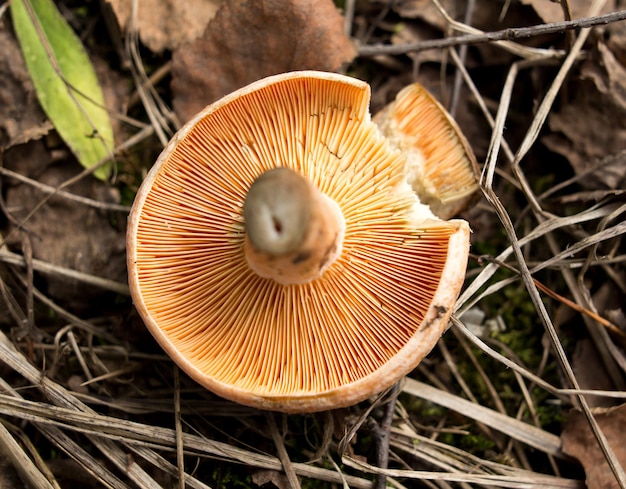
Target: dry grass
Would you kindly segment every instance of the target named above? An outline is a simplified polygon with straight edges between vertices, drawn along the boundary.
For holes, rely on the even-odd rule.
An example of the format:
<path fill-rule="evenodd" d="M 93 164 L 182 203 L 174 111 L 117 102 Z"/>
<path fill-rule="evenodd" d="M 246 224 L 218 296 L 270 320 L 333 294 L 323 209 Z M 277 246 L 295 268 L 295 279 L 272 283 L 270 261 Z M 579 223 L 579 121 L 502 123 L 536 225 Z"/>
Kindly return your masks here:
<path fill-rule="evenodd" d="M 503 236 L 495 253 L 475 258 L 450 328 L 431 358 L 402 384 L 390 435 L 389 461 L 392 468 L 381 469 L 366 460 L 377 447 L 372 439 L 386 395 L 350 409 L 308 416 L 284 416 L 269 414 L 221 401 L 178 374 L 168 359 L 142 333 L 116 334 L 137 319 L 125 312 L 100 318 L 82 319 L 52 302 L 34 287 L 33 273 L 64 276 L 126 296 L 126 285 L 78 273 L 1 249 L 0 260 L 6 265 L 0 276 L 0 292 L 14 325 L 11 336 L 0 330 L 0 448 L 32 488 L 89 486 L 48 467 L 58 459 L 70 458 L 101 487 L 209 487 L 206 481 L 239 488 L 248 483 L 249 474 L 266 475 L 277 484 L 362 488 L 370 488 L 376 475 L 384 474 L 392 487 L 583 487 L 580 471 L 561 450 L 560 437 L 543 427 L 539 406 L 552 406 L 562 414 L 571 406 L 582 409 L 619 481 L 626 488 L 626 478 L 589 407 L 590 392 L 608 398 L 624 399 L 626 390 L 594 391 L 580 389 L 562 331 L 554 324 L 559 302 L 582 318 L 586 331 L 579 334 L 593 338 L 606 366 L 624 384 L 624 359 L 611 334 L 612 323 L 597 314 L 594 298 L 584 283 L 589 272 L 626 293 L 621 271 L 625 257 L 620 239 L 626 228 L 623 203 L 603 198 L 573 213 L 557 215 L 544 209 L 551 192 L 536 194 L 524 164 L 527 153 L 531 151 L 570 70 L 579 57 L 591 30 L 581 29 L 567 52 L 533 50 L 512 41 L 491 41 L 521 57 L 510 68 L 494 114 L 477 89 L 454 45 L 447 52 L 493 131 L 480 182 L 484 198 L 470 215 L 488 214 L 497 228 L 491 234 Z M 498 307 L 513 297 L 522 295 L 528 323 L 540 326 L 534 365 L 528 366 L 518 353 L 488 336 L 478 337 L 469 326 L 471 310 L 481 309 L 498 318 Z M 533 119 L 517 150 L 511 148 L 503 134 L 519 73 L 547 63 L 557 67 L 557 74 L 538 105 Z M 151 118 L 135 140 L 125 142 L 120 152 L 155 132 L 163 145 L 172 131 L 172 118 L 142 69 L 135 38 L 127 39 L 137 90 Z M 53 310 L 56 324 L 62 324 L 50 342 L 34 334 L 36 308 Z M 36 182 L 21 179 L 51 194 L 74 200 L 77 205 L 109 205 L 82 199 L 59 188 L 45 188 Z M 576 197 L 575 177 L 559 186 L 561 198 Z M 594 0 L 588 16 L 596 16 L 603 2 Z M 468 32 L 468 27 L 449 20 L 456 32 Z M 477 440 L 473 445 L 455 446 L 464 437 Z M 508 193 L 517 191 L 517 205 L 511 207 Z M 111 212 L 125 212 L 123 208 L 107 208 Z M 511 382 L 503 387 L 503 375 Z"/>

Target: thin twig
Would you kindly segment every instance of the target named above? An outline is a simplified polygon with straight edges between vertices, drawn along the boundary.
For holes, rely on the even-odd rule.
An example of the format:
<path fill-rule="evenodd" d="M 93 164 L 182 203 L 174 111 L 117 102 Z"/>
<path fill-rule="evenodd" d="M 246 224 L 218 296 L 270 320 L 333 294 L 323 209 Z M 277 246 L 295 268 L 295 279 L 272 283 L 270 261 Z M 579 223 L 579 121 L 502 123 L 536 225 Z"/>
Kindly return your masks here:
<path fill-rule="evenodd" d="M 32 268 L 40 273 L 74 279 L 85 284 L 91 285 L 123 295 L 130 295 L 129 287 L 123 283 L 67 268 L 59 266 L 37 259 L 32 259 Z M 12 252 L 0 249 L 0 262 L 8 263 L 13 265 L 22 266 L 26 266 L 26 261 L 24 257 Z"/>
<path fill-rule="evenodd" d="M 511 91 L 504 91 L 502 97 L 490 146 L 485 170 L 481 178 L 483 193 L 496 212 L 510 240 L 513 252 L 518 262 L 522 279 L 529 293 L 531 300 L 548 335 L 555 352 L 557 360 L 568 381 L 572 387 L 579 388 L 578 382 L 568 360 L 551 319 L 535 285 L 525 260 L 516 231 L 506 209 L 493 189 L 493 175 L 500 147 L 500 139 L 503 132 L 505 116 L 508 110 L 511 96 Z M 566 58 L 553 83 L 541 104 L 540 108 L 514 158 L 514 170 L 535 140 L 551 106 L 558 89 L 573 63 L 589 33 L 589 29 L 582 29 L 572 49 Z M 622 489 L 626 488 L 626 475 L 592 413 L 585 397 L 578 394 L 576 398 L 587 420 L 618 483 Z M 541 211 L 529 187 L 525 193 L 540 219 Z M 595 0 L 591 6 L 592 14 L 597 13 L 605 0 Z M 518 179 L 522 176 L 517 172 Z"/>
<path fill-rule="evenodd" d="M 51 194 L 95 208 L 105 210 L 126 213 L 130 212 L 130 207 L 117 204 L 99 201 L 61 190 L 59 190 L 55 187 L 36 181 L 13 171 L 0 166 L 0 174 L 14 179 L 26 184 L 30 185 L 39 190 L 46 193 Z"/>
<path fill-rule="evenodd" d="M 283 439 L 278 429 L 273 412 L 267 412 L 266 417 L 271 435 L 277 450 L 278 456 L 281 462 L 291 489 L 300 489 L 300 484 L 293 463 L 290 459 L 285 447 Z"/>
<path fill-rule="evenodd" d="M 390 433 L 398 395 L 401 391 L 399 381 L 391 389 L 384 405 L 383 414 L 380 424 L 375 431 L 377 443 L 377 466 L 382 469 L 388 469 L 389 455 Z M 374 489 L 385 489 L 387 481 L 387 475 L 383 473 L 378 473 L 376 479 Z"/>
<path fill-rule="evenodd" d="M 620 21 L 626 19 L 626 9 L 612 13 L 591 17 L 582 18 L 574 20 L 534 25 L 529 27 L 511 28 L 480 34 L 471 34 L 440 39 L 395 45 L 365 45 L 358 48 L 359 56 L 365 57 L 381 55 L 398 55 L 434 49 L 442 49 L 456 46 L 481 44 L 496 41 L 513 40 L 563 32 L 574 29 L 594 27 Z"/>
<path fill-rule="evenodd" d="M 356 0 L 346 0 L 344 4 L 344 32 L 347 37 L 351 37 L 352 33 L 352 26 L 355 12 Z"/>
<path fill-rule="evenodd" d="M 26 272 L 25 270 L 26 285 L 26 304 L 27 328 L 32 338 L 35 331 L 34 306 L 34 294 L 33 296 L 34 284 L 33 257 L 32 243 L 28 234 L 23 233 L 22 246 L 22 250 Z"/>
<path fill-rule="evenodd" d="M 449 110 L 450 115 L 454 118 L 456 114 L 457 109 L 460 98 L 460 92 L 462 84 L 463 75 L 461 71 L 457 70 L 454 77 L 453 86 Z M 475 7 L 475 0 L 468 0 L 464 18 L 464 23 L 468 25 L 471 24 L 472 15 Z M 467 56 L 468 48 L 467 44 L 460 47 L 458 54 L 460 63 L 464 66 Z"/>
<path fill-rule="evenodd" d="M 557 293 L 533 277 L 533 281 L 539 290 L 543 292 L 547 295 L 569 307 L 573 310 L 587 316 L 601 324 L 613 333 L 621 337 L 626 337 L 626 333 L 622 331 L 614 324 L 605 318 L 587 308 L 583 307 L 576 303 Z M 487 261 L 496 264 L 502 268 L 512 272 L 519 276 L 521 275 L 520 271 L 515 267 L 498 259 L 482 255 L 481 260 Z M 534 273 L 536 267 L 531 269 L 531 273 Z M 544 265 L 542 261 L 540 265 Z"/>
<path fill-rule="evenodd" d="M 176 452 L 178 475 L 178 483 L 180 489 L 185 489 L 185 474 L 184 453 L 183 434 L 182 430 L 181 409 L 180 382 L 180 375 L 178 367 L 175 365 L 173 366 L 174 372 L 174 410 L 176 439 Z"/>

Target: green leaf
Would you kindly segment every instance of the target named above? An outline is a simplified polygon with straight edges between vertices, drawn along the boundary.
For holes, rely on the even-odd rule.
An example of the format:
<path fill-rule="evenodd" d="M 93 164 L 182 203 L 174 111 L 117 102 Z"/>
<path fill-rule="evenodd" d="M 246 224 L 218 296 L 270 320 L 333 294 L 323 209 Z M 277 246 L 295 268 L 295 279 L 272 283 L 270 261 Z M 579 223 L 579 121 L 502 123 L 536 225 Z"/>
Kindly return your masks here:
<path fill-rule="evenodd" d="M 89 168 L 112 154 L 114 143 L 113 130 L 109 116 L 104 107 L 104 98 L 92 64 L 79 39 L 57 9 L 52 0 L 12 0 L 10 4 L 14 28 L 40 104 L 63 140 L 70 148 L 84 167 Z M 112 167 L 110 163 L 97 169 L 93 174 L 103 180 L 109 177 Z"/>

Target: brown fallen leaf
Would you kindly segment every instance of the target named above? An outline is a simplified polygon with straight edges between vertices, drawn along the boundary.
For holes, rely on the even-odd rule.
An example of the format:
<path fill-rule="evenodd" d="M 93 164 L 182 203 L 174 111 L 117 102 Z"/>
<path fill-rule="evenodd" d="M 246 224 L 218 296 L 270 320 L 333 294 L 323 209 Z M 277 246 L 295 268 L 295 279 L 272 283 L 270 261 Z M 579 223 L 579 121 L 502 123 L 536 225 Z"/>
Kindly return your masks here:
<path fill-rule="evenodd" d="M 0 447 L 0 455 L 2 455 L 2 459 L 0 461 L 0 486 L 4 489 L 18 489 L 23 486 L 24 482 L 20 478 L 17 470 L 13 467 L 8 459 L 8 456 L 2 453 L 2 447 Z"/>
<path fill-rule="evenodd" d="M 253 483 L 260 487 L 264 487 L 269 484 L 278 489 L 289 489 L 289 484 L 286 475 L 280 472 L 274 470 L 266 469 L 260 469 L 252 473 L 252 479 Z"/>
<path fill-rule="evenodd" d="M 167 49 L 173 49 L 183 44 L 191 42 L 200 36 L 217 11 L 221 0 L 187 0 L 183 1 L 171 0 L 144 0 L 137 2 L 136 25 L 141 40 L 148 48 L 157 53 Z M 115 13 L 119 24 L 123 29 L 127 29 L 131 20 L 132 6 L 133 2 L 126 0 L 107 0 Z"/>
<path fill-rule="evenodd" d="M 445 32 L 447 26 L 447 22 L 434 3 L 430 0 L 398 0 L 393 3 L 392 9 L 400 16 L 407 19 L 419 19 Z M 451 17 L 458 20 L 463 18 L 465 8 L 463 4 L 454 0 L 441 0 L 440 5 Z"/>
<path fill-rule="evenodd" d="M 474 0 L 474 9 L 467 13 L 468 3 L 455 0 L 439 0 L 439 5 L 449 18 L 485 32 L 538 23 L 537 17 L 527 8 L 516 2 L 495 2 L 491 0 Z M 395 0 L 392 9 L 401 17 L 408 20 L 398 25 L 398 32 L 395 36 L 394 44 L 405 42 L 418 42 L 422 40 L 436 38 L 430 31 L 439 31 L 440 35 L 458 35 L 462 33 L 452 29 L 443 13 L 437 8 L 433 0 Z M 470 54 L 465 62 L 465 67 L 507 65 L 512 63 L 516 56 L 494 43 L 485 43 L 472 46 L 467 50 Z M 427 58 L 437 56 L 443 57 L 445 52 L 423 51 L 410 55 L 420 61 L 438 61 Z M 542 37 L 526 39 L 517 43 L 532 47 L 541 46 Z"/>
<path fill-rule="evenodd" d="M 584 416 L 580 411 L 572 410 L 568 415 L 564 430 L 561 435 L 563 452 L 578 459 L 584 467 L 586 475 L 586 481 L 588 489 L 617 489 L 619 485 L 610 469 L 600 448 Z M 626 430 L 626 403 L 613 408 L 597 408 L 592 411 L 609 443 L 622 467 L 626 467 L 626 445 L 624 437 Z"/>
<path fill-rule="evenodd" d="M 391 37 L 392 45 L 412 44 L 433 39 L 441 35 L 432 28 L 426 27 L 421 24 L 410 22 L 406 22 L 399 26 L 397 30 Z M 426 50 L 407 54 L 416 63 L 432 62 L 442 64 L 446 62 L 446 52 L 442 50 Z"/>
<path fill-rule="evenodd" d="M 19 46 L 9 26 L 9 17 L 5 15 L 0 21 L 0 68 L 0 105 L 2 109 L 0 119 L 0 147 L 6 149 L 18 144 L 42 137 L 52 129 L 52 125 L 43 112 L 38 103 L 32 83 L 24 62 Z"/>
<path fill-rule="evenodd" d="M 594 346 L 590 339 L 584 339 L 578 343 L 573 356 L 572 363 L 575 375 L 581 389 L 610 390 L 614 387 L 596 348 Z M 585 396 L 590 406 L 595 407 L 607 407 L 615 405 L 614 399 L 601 396 L 591 396 Z"/>
<path fill-rule="evenodd" d="M 474 0 L 474 7 L 469 16 L 469 25 L 486 32 L 512 27 L 526 26 L 537 21 L 532 15 L 528 16 L 528 9 L 516 2 L 487 0 Z M 408 19 L 418 19 L 444 32 L 449 32 L 448 22 L 432 0 L 396 0 L 393 4 L 393 10 L 401 17 Z M 460 2 L 456 0 L 439 0 L 439 4 L 449 17 L 465 24 L 466 12 L 469 2 Z M 550 4 L 549 0 L 538 0 L 538 3 Z M 532 0 L 522 0 L 521 4 L 534 1 Z M 387 2 L 384 0 L 380 0 L 381 4 Z M 560 6 L 552 4 L 560 10 Z M 459 35 L 458 31 L 451 34 Z"/>
<path fill-rule="evenodd" d="M 126 282 L 124 226 L 125 220 L 117 219 L 109 213 L 59 197 L 52 197 L 22 226 L 32 237 L 33 257 L 49 263 L 121 282 Z M 5 155 L 5 165 L 10 169 L 23 175 L 36 179 L 41 183 L 55 187 L 77 174 L 80 170 L 78 163 L 73 160 L 55 162 L 50 159 L 49 152 L 41 140 L 11 148 Z M 82 311 L 92 304 L 98 304 L 98 298 L 103 296 L 103 291 L 68 277 L 48 276 L 46 280 L 46 291 L 50 297 L 75 311 Z M 20 223 L 47 195 L 30 185 L 10 181 L 5 193 L 5 204 L 13 219 Z M 104 202 L 117 203 L 119 199 L 118 192 L 105 183 L 93 178 L 84 178 L 66 189 L 72 193 Z M 20 250 L 21 245 L 20 234 L 4 231 L 9 247 Z"/>
<path fill-rule="evenodd" d="M 565 93 L 571 94 L 569 100 L 564 100 L 560 108 L 551 113 L 548 120 L 549 126 L 553 133 L 545 136 L 542 141 L 551 150 L 564 156 L 570 163 L 577 175 L 594 168 L 600 160 L 619 154 L 626 148 L 626 68 L 618 62 L 613 54 L 604 43 L 600 42 L 590 58 L 582 65 L 579 77 L 572 79 Z M 622 158 L 618 158 L 610 167 L 604 166 L 581 180 L 581 184 L 612 189 L 619 188 L 626 182 L 626 167 Z"/>
<path fill-rule="evenodd" d="M 605 27 L 605 33 L 604 33 L 607 44 L 607 46 L 621 65 L 626 66 L 626 23 L 622 22 L 615 22 Z"/>
<path fill-rule="evenodd" d="M 234 0 L 224 2 L 202 37 L 191 44 L 173 51 L 172 83 L 173 101 L 175 112 L 181 121 L 186 121 L 208 104 L 237 89 L 263 77 L 289 71 L 311 69 L 326 71 L 338 71 L 343 64 L 352 60 L 356 54 L 355 47 L 343 31 L 343 18 L 331 0 Z"/>

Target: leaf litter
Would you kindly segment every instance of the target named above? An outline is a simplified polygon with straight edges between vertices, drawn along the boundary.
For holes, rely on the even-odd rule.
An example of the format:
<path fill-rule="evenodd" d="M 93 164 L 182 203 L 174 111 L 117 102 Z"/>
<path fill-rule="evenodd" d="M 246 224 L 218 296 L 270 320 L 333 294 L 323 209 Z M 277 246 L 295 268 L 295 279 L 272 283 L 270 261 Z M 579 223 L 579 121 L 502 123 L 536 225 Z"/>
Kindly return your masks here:
<path fill-rule="evenodd" d="M 487 12 L 480 2 L 436 1 L 345 3 L 345 18 L 332 2 L 249 0 L 223 3 L 212 18 L 210 2 L 200 3 L 196 25 L 182 34 L 179 27 L 190 11 L 169 2 L 153 0 L 149 10 L 144 2 L 112 2 L 120 30 L 103 27 L 79 32 L 92 60 L 99 54 L 109 61 L 103 69 L 115 95 L 105 102 L 117 123 L 116 180 L 101 183 L 83 171 L 41 114 L 5 14 L 0 35 L 9 49 L 0 54 L 0 96 L 7 109 L 0 118 L 2 197 L 0 292 L 0 418 L 7 431 L 0 439 L 2 447 L 18 445 L 17 460 L 43 474 L 43 482 L 32 472 L 16 471 L 27 483 L 53 487 L 178 487 L 181 472 L 188 487 L 282 487 L 313 479 L 318 486 L 371 487 L 373 478 L 400 487 L 583 487 L 624 487 L 622 410 L 625 395 L 624 317 L 624 150 L 624 21 L 578 32 L 444 50 L 425 51 L 423 55 L 358 57 L 359 46 L 412 42 L 561 20 L 619 10 L 617 2 L 586 2 L 499 2 Z M 224 94 L 268 74 L 308 68 L 346 71 L 372 84 L 374 111 L 386 104 L 400 88 L 414 80 L 422 81 L 448 108 L 454 102 L 458 120 L 484 166 L 482 184 L 485 197 L 464 214 L 474 228 L 472 261 L 453 325 L 440 344 L 403 385 L 390 432 L 389 467 L 375 467 L 375 438 L 385 396 L 333 413 L 279 417 L 271 424 L 263 413 L 222 401 L 181 375 L 177 386 L 172 364 L 144 330 L 124 292 L 125 272 L 123 252 L 124 209 L 163 143 L 157 126 L 169 118 L 166 103 L 172 103 L 181 122 Z M 108 38 L 123 31 L 128 55 L 145 77 L 132 77 Z M 99 20 L 97 7 L 78 11 L 72 3 L 61 2 L 62 12 Z M 479 337 L 464 326 L 466 311 L 480 309 L 478 328 Z M 39 439 L 36 457 L 23 440 Z M 607 411 L 589 410 L 600 401 Z M 569 61 L 564 58 L 571 49 L 579 49 Z M 134 84 L 135 95 L 122 88 Z M 179 409 L 182 423 L 174 423 Z"/>
<path fill-rule="evenodd" d="M 143 44 L 154 52 L 159 53 L 167 49 L 173 50 L 183 45 L 189 44 L 202 35 L 208 22 L 214 17 L 222 0 L 190 0 L 183 2 L 172 0 L 145 0 L 141 2 L 130 2 L 123 0 L 107 0 L 115 14 L 117 22 L 123 33 L 131 29 L 136 29 Z"/>
<path fill-rule="evenodd" d="M 260 78 L 288 71 L 304 70 L 337 71 L 352 60 L 356 54 L 355 47 L 344 32 L 343 18 L 331 0 L 294 0 L 287 2 L 279 0 L 235 0 L 223 4 L 200 38 L 190 44 L 181 46 L 172 53 L 172 92 L 174 109 L 181 121 L 186 121 L 210 103 Z M 268 26 L 272 26 L 272 34 L 268 35 Z"/>

